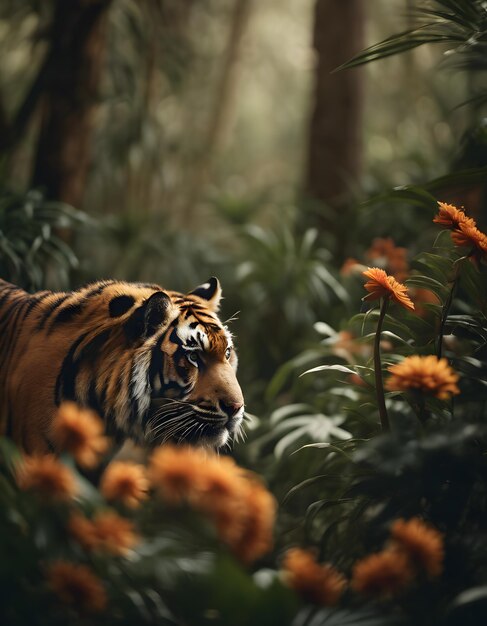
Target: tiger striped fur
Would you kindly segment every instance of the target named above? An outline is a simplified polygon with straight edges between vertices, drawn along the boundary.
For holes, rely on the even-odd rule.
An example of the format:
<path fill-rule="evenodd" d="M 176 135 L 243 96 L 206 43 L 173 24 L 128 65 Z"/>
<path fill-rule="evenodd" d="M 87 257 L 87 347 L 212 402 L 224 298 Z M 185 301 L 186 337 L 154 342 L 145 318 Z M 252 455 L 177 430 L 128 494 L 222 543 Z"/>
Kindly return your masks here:
<path fill-rule="evenodd" d="M 0 408 L 1 430 L 29 453 L 54 450 L 50 435 L 51 423 L 57 407 L 63 400 L 71 400 L 97 411 L 105 421 L 107 432 L 121 442 L 129 438 L 140 444 L 151 446 L 172 440 L 219 448 L 240 433 L 244 409 L 243 396 L 235 374 L 237 361 L 230 333 L 217 316 L 221 292 L 218 279 L 212 278 L 187 295 L 163 289 L 157 285 L 121 282 L 114 280 L 101 281 L 67 293 L 42 291 L 32 295 L 0 279 Z"/>

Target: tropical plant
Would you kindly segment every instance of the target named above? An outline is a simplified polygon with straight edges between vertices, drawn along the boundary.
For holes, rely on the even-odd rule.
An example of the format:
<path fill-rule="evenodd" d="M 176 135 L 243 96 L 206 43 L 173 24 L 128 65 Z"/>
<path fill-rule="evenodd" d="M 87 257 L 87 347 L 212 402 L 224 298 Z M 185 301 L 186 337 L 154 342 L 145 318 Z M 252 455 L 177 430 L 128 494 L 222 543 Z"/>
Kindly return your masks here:
<path fill-rule="evenodd" d="M 487 258 L 487 237 L 464 212 L 441 202 L 434 220 L 442 228 L 432 253 L 420 253 L 412 262 L 407 283 L 410 295 L 427 290 L 435 296 L 414 309 L 403 286 L 381 269 L 367 270 L 368 281 L 364 299 L 380 299 L 380 305 L 350 319 L 346 336 L 341 337 L 326 324 L 317 326 L 327 337 L 315 352 L 307 351 L 294 360 L 293 366 L 303 367 L 325 356 L 327 363 L 309 369 L 306 377 L 320 377 L 321 384 L 299 390 L 299 398 L 307 397 L 309 406 L 297 404 L 278 409 L 273 419 L 274 429 L 251 444 L 257 446 L 256 458 L 269 451 L 269 442 L 274 442 L 275 464 L 268 470 L 276 492 L 285 495 L 279 521 L 280 536 L 315 547 L 321 559 L 336 564 L 351 577 L 350 613 L 345 623 L 362 624 L 370 602 L 381 602 L 388 623 L 451 624 L 475 624 L 486 607 L 487 553 L 480 547 L 486 540 L 484 525 L 487 508 L 486 475 L 486 437 L 487 395 L 484 381 L 487 361 L 485 262 Z M 417 572 L 411 579 L 407 565 L 399 566 L 390 576 L 402 581 L 396 589 L 387 588 L 387 576 L 375 578 L 375 561 L 385 569 L 395 542 L 388 539 L 396 524 L 415 525 L 420 518 L 441 532 L 445 558 L 426 527 L 415 535 L 431 562 L 441 562 L 441 578 Z M 340 423 L 355 436 L 346 438 L 329 426 L 323 437 L 318 408 L 338 406 L 343 419 Z M 306 614 L 310 623 L 326 624 L 340 613 L 321 609 Z M 370 624 L 381 623 L 379 616 L 369 615 Z"/>
<path fill-rule="evenodd" d="M 70 281 L 70 271 L 78 267 L 78 260 L 67 240 L 66 236 L 82 226 L 95 224 L 86 215 L 65 204 L 46 201 L 38 191 L 31 191 L 25 194 L 14 193 L 5 188 L 0 188 L 0 273 L 1 277 L 29 290 L 35 290 L 49 285 L 55 288 L 66 288 Z"/>
<path fill-rule="evenodd" d="M 485 72 L 487 68 L 486 54 L 487 46 L 487 12 L 483 0 L 473 0 L 466 2 L 462 0 L 433 0 L 429 2 L 419 2 L 413 7 L 411 17 L 417 21 L 413 28 L 391 36 L 379 43 L 373 45 L 358 54 L 349 61 L 342 65 L 340 69 L 350 68 L 398 54 L 425 44 L 436 43 L 449 45 L 445 55 L 456 67 L 477 72 Z M 479 104 L 486 102 L 485 88 L 478 95 L 477 100 Z"/>
<path fill-rule="evenodd" d="M 296 234 L 291 226 L 283 224 L 275 231 L 265 230 L 257 226 L 249 226 L 244 233 L 240 252 L 242 260 L 237 269 L 236 275 L 238 282 L 238 300 L 234 299 L 239 309 L 252 302 L 252 314 L 246 324 L 246 334 L 253 336 L 252 345 L 247 343 L 241 347 L 245 350 L 244 357 L 254 376 L 264 380 L 271 378 L 277 367 L 301 349 L 309 335 L 313 323 L 319 319 L 319 311 L 333 303 L 345 303 L 348 298 L 347 292 L 342 288 L 332 268 L 329 251 L 322 247 L 316 229 L 309 229 L 302 235 Z M 255 345 L 260 345 L 259 353 L 255 356 Z M 251 348 L 254 356 L 245 354 Z"/>

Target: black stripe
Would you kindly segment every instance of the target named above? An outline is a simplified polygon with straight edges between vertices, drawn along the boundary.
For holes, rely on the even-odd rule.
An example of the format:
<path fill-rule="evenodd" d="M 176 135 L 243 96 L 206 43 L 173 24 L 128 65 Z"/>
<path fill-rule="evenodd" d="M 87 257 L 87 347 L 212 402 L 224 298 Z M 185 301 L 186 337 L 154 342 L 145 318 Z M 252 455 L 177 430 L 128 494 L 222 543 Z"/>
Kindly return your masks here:
<path fill-rule="evenodd" d="M 166 329 L 166 330 L 157 342 L 157 344 L 152 348 L 151 355 L 151 360 L 148 372 L 149 372 L 149 381 L 151 385 L 154 379 L 157 374 L 161 374 L 163 369 L 164 363 L 164 355 L 161 348 L 163 342 L 169 330 L 170 329 Z M 161 380 L 161 387 L 162 385 L 162 378 Z"/>
<path fill-rule="evenodd" d="M 110 317 L 119 317 L 123 315 L 129 311 L 135 304 L 135 300 L 133 296 L 129 295 L 120 295 L 110 300 L 109 305 L 109 313 Z"/>
<path fill-rule="evenodd" d="M 183 342 L 182 341 L 180 337 L 178 336 L 176 327 L 175 327 L 171 333 L 170 338 L 169 338 L 171 342 L 181 346 Z"/>
<path fill-rule="evenodd" d="M 66 294 L 59 297 L 55 301 L 48 305 L 46 309 L 40 319 L 37 325 L 37 330 L 42 330 L 50 317 L 72 294 Z"/>
<path fill-rule="evenodd" d="M 0 307 L 2 306 L 3 302 L 7 300 L 10 296 L 12 291 L 16 291 L 18 289 L 17 288 L 11 285 L 5 287 L 1 290 L 4 292 L 0 298 Z"/>
<path fill-rule="evenodd" d="M 77 303 L 69 304 L 62 308 L 57 314 L 50 327 L 48 333 L 52 332 L 57 324 L 61 324 L 69 322 L 77 315 L 81 313 L 83 309 L 82 302 Z"/>
<path fill-rule="evenodd" d="M 7 307 L 5 311 L 5 312 L 0 319 L 0 327 L 4 325 L 2 324 L 7 324 L 7 329 L 8 327 L 8 319 L 11 314 L 12 316 L 12 312 L 19 303 L 19 300 L 12 300 L 14 301 L 10 302 L 5 306 Z"/>
<path fill-rule="evenodd" d="M 21 316 L 29 302 L 27 299 L 16 309 L 15 317 L 10 324 L 9 331 L 7 334 L 9 338 L 5 348 L 4 349 L 4 354 L 7 361 L 9 360 L 11 349 L 14 347 L 19 336 L 17 329 L 18 323 Z"/>
<path fill-rule="evenodd" d="M 174 390 L 178 391 L 180 395 L 181 395 L 184 390 L 187 386 L 187 385 L 182 386 L 178 383 L 175 381 L 169 381 L 164 387 L 165 392 L 172 390 Z"/>
<path fill-rule="evenodd" d="M 98 415 L 103 416 L 104 412 L 100 403 L 96 389 L 96 377 L 94 377 L 90 383 L 88 395 L 88 404 Z"/>
<path fill-rule="evenodd" d="M 11 291 L 17 291 L 17 288 L 13 288 L 15 289 L 10 289 L 8 293 L 3 295 L 1 299 L 0 300 L 0 306 L 4 305 L 7 306 L 6 310 L 0 319 L 0 326 L 3 324 L 8 317 L 11 311 L 12 307 L 17 301 L 18 300 L 15 300 L 9 303 L 7 303 L 7 301 L 11 294 Z"/>
<path fill-rule="evenodd" d="M 118 281 L 112 280 L 108 280 L 110 281 L 103 281 L 103 283 L 96 283 L 96 285 L 90 289 L 87 293 L 83 294 L 84 298 L 90 298 L 97 295 L 101 294 L 106 288 L 116 283 Z"/>
<path fill-rule="evenodd" d="M 32 296 L 31 295 L 31 300 L 25 314 L 24 319 L 24 320 L 28 318 L 34 307 L 45 299 L 49 297 L 54 292 L 47 291 L 45 292 L 41 292 L 41 294 L 36 294 Z"/>
<path fill-rule="evenodd" d="M 56 380 L 55 393 L 55 402 L 58 407 L 62 399 L 75 400 L 75 384 L 78 371 L 78 366 L 79 360 L 75 362 L 74 359 L 74 354 L 79 346 L 89 333 L 87 332 L 81 335 L 71 346 L 66 357 L 63 361 L 61 368 Z"/>
<path fill-rule="evenodd" d="M 110 335 L 110 328 L 98 334 L 84 346 L 76 360 L 74 358 L 76 350 L 89 333 L 84 333 L 73 343 L 67 355 L 62 364 L 61 369 L 56 381 L 55 394 L 55 400 L 57 405 L 60 403 L 61 399 L 76 400 L 76 378 L 79 371 L 79 367 L 83 360 L 88 360 L 93 366 L 99 354 L 100 348 L 106 341 Z"/>

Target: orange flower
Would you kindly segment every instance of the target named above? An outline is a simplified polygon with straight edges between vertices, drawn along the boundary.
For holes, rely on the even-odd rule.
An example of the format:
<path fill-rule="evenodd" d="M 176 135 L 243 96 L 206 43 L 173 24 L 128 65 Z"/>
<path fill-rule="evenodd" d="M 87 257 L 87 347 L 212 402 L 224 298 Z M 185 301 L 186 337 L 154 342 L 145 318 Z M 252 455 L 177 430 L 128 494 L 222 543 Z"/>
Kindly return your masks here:
<path fill-rule="evenodd" d="M 238 540 L 243 531 L 245 511 L 244 500 L 247 483 L 243 478 L 243 473 L 233 460 L 227 457 L 220 457 L 206 458 L 201 468 L 201 477 L 200 490 L 193 494 L 192 503 L 194 507 L 208 515 L 214 522 L 221 540 L 228 544 Z"/>
<path fill-rule="evenodd" d="M 387 370 L 393 375 L 386 381 L 386 388 L 390 391 L 399 391 L 418 390 L 432 395 L 440 399 L 447 399 L 452 396 L 461 393 L 457 385 L 459 377 L 449 365 L 445 358 L 438 359 L 435 355 L 423 356 L 413 355 L 404 359 L 401 363 L 390 366 Z"/>
<path fill-rule="evenodd" d="M 365 253 L 366 258 L 374 261 L 378 265 L 387 270 L 398 281 L 404 281 L 408 276 L 409 268 L 407 258 L 407 252 L 406 248 L 395 246 L 393 239 L 389 237 L 387 238 L 375 238 L 370 248 Z"/>
<path fill-rule="evenodd" d="M 96 550 L 99 544 L 99 541 L 94 523 L 92 521 L 80 514 L 72 514 L 68 522 L 68 528 L 69 532 L 76 542 L 80 544 L 85 550 L 92 551 Z"/>
<path fill-rule="evenodd" d="M 115 461 L 110 464 L 103 475 L 100 484 L 100 489 L 105 498 L 122 502 L 126 506 L 130 508 L 136 508 L 143 499 L 147 498 L 149 483 L 143 466 L 131 462 Z"/>
<path fill-rule="evenodd" d="M 346 586 L 346 578 L 330 565 L 321 565 L 316 562 L 313 554 L 309 551 L 298 548 L 292 548 L 284 554 L 283 565 L 285 580 L 289 586 L 297 592 L 305 601 L 326 606 L 336 605 Z"/>
<path fill-rule="evenodd" d="M 124 556 L 140 540 L 135 532 L 133 523 L 115 513 L 110 511 L 100 513 L 95 517 L 94 521 L 96 532 L 99 542 L 100 549 L 110 554 Z"/>
<path fill-rule="evenodd" d="M 451 237 L 454 244 L 461 247 L 468 247 L 472 249 L 471 255 L 478 258 L 487 257 L 487 236 L 478 229 L 475 224 L 461 223 L 458 229 L 451 232 Z"/>
<path fill-rule="evenodd" d="M 414 310 L 414 305 L 407 294 L 407 287 L 396 281 L 393 276 L 388 276 L 385 271 L 379 268 L 369 268 L 362 273 L 365 277 L 371 279 L 364 286 L 366 290 L 370 292 L 363 300 L 374 300 L 382 298 L 391 298 L 399 304 L 409 310 Z"/>
<path fill-rule="evenodd" d="M 50 565 L 47 572 L 47 580 L 50 587 L 56 594 L 63 603 L 70 605 L 76 610 L 81 613 L 95 613 L 103 611 L 106 607 L 107 603 L 107 598 L 105 590 L 101 582 L 91 571 L 88 567 L 63 561 L 57 561 Z"/>
<path fill-rule="evenodd" d="M 247 484 L 242 502 L 244 514 L 242 531 L 236 539 L 229 542 L 230 548 L 244 563 L 249 563 L 269 552 L 273 544 L 273 532 L 276 510 L 276 503 L 274 498 L 264 486 L 255 480 L 246 479 Z"/>
<path fill-rule="evenodd" d="M 166 501 L 175 505 L 188 504 L 209 517 L 215 525 L 220 539 L 244 562 L 253 561 L 269 550 L 272 545 L 272 533 L 275 515 L 275 502 L 271 494 L 229 458 L 216 456 L 201 449 L 167 446 L 158 449 L 152 456 L 149 473 L 152 482 Z"/>
<path fill-rule="evenodd" d="M 340 274 L 344 276 L 349 276 L 353 274 L 358 274 L 362 272 L 364 266 L 357 259 L 353 258 L 347 258 L 340 269 Z"/>
<path fill-rule="evenodd" d="M 187 447 L 178 447 L 170 445 L 165 445 L 155 451 L 150 459 L 149 476 L 152 483 L 168 503 L 177 505 L 191 500 L 201 492 L 203 486 L 202 479 L 201 466 L 207 456 L 203 450 Z"/>
<path fill-rule="evenodd" d="M 104 435 L 104 426 L 102 420 L 92 411 L 81 408 L 71 402 L 64 402 L 60 407 L 53 421 L 51 432 L 53 442 L 60 450 L 68 452 L 73 455 L 78 464 L 83 467 L 90 468 L 96 465 L 100 456 L 108 449 L 108 440 Z"/>
<path fill-rule="evenodd" d="M 442 573 L 444 554 L 443 538 L 441 533 L 418 518 L 413 518 L 408 521 L 401 519 L 396 520 L 393 525 L 391 531 L 391 535 L 395 541 L 408 557 L 413 564 L 423 570 L 431 577 L 437 577 Z"/>
<path fill-rule="evenodd" d="M 73 515 L 68 522 L 68 529 L 75 540 L 88 551 L 103 552 L 118 556 L 125 556 L 139 540 L 137 535 L 134 530 L 134 526 L 132 522 L 111 511 L 100 512 L 92 521 L 80 515 Z"/>
<path fill-rule="evenodd" d="M 24 456 L 17 468 L 16 478 L 19 489 L 27 491 L 35 491 L 41 496 L 59 500 L 68 500 L 75 496 L 77 492 L 77 487 L 74 476 L 71 471 L 51 455 Z"/>
<path fill-rule="evenodd" d="M 357 562 L 353 568 L 351 585 L 354 590 L 365 595 L 374 596 L 381 596 L 396 595 L 406 588 L 412 581 L 413 573 L 409 559 L 401 552 L 393 550 L 383 550 L 385 551 L 370 555 Z"/>
<path fill-rule="evenodd" d="M 487 258 L 487 235 L 481 232 L 476 226 L 475 220 L 466 216 L 464 212 L 451 205 L 439 202 L 440 209 L 439 214 L 432 220 L 452 230 L 451 235 L 452 240 L 455 246 L 471 248 L 470 256 L 477 265 L 481 258 Z"/>
<path fill-rule="evenodd" d="M 433 222 L 451 229 L 458 229 L 462 223 L 467 225 L 475 226 L 475 221 L 465 215 L 464 211 L 458 209 L 453 205 L 441 202 L 438 202 L 439 208 L 438 215 L 434 216 Z"/>

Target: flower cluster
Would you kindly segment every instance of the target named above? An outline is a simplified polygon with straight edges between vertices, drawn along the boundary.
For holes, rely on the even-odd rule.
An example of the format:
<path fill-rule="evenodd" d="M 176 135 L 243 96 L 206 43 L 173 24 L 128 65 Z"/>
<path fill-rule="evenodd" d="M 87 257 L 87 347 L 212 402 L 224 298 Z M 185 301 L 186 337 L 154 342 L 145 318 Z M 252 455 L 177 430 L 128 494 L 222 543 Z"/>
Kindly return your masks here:
<path fill-rule="evenodd" d="M 89 560 L 92 565 L 48 558 L 43 566 L 46 586 L 60 602 L 69 606 L 83 616 L 104 611 L 107 606 L 110 577 L 105 585 L 96 575 L 97 565 L 112 557 L 127 558 L 141 540 L 140 532 L 135 522 L 125 516 L 128 508 L 135 517 L 138 508 L 148 499 L 151 490 L 170 506 L 188 505 L 208 518 L 213 524 L 221 541 L 244 563 L 250 563 L 269 551 L 273 542 L 273 530 L 276 508 L 275 500 L 253 474 L 241 468 L 229 457 L 221 457 L 202 449 L 167 445 L 156 450 L 151 457 L 148 470 L 143 466 L 129 461 L 112 461 L 101 475 L 96 507 L 87 514 L 77 498 L 85 488 L 78 474 L 52 454 L 22 457 L 15 467 L 15 479 L 20 490 L 34 492 L 50 503 L 63 502 L 62 516 L 64 520 L 67 508 L 66 534 L 77 558 Z M 101 420 L 94 413 L 65 402 L 56 413 L 50 434 L 51 441 L 58 452 L 71 454 L 79 466 L 92 469 L 99 463 L 101 455 L 108 447 Z M 99 495 L 120 509 L 118 513 L 99 500 Z"/>
<path fill-rule="evenodd" d="M 86 550 L 90 552 L 100 552 L 117 556 L 126 556 L 138 541 L 138 537 L 132 522 L 112 511 L 101 511 L 91 520 L 78 513 L 73 514 L 68 523 L 68 529 L 72 537 Z"/>
<path fill-rule="evenodd" d="M 217 456 L 200 449 L 186 447 L 164 446 L 152 455 L 150 467 L 150 479 L 164 500 L 173 505 L 187 504 L 206 515 L 214 522 L 219 536 L 243 562 L 251 562 L 266 553 L 271 547 L 276 505 L 272 496 L 250 473 L 242 470 L 230 458 Z"/>
<path fill-rule="evenodd" d="M 399 519 L 392 524 L 390 541 L 384 550 L 361 559 L 354 566 L 352 573 L 351 586 L 355 591 L 364 595 L 376 597 L 390 597 L 401 593 L 413 583 L 415 578 L 422 575 L 431 578 L 439 577 L 443 568 L 444 552 L 443 537 L 438 531 L 418 518 L 413 518 L 409 520 Z"/>
<path fill-rule="evenodd" d="M 386 388 L 390 391 L 419 391 L 433 396 L 443 400 L 460 393 L 457 384 L 459 377 L 450 366 L 445 358 L 438 359 L 435 355 L 422 356 L 414 355 L 405 358 L 402 362 L 389 367 L 388 371 L 392 374 L 386 383 Z"/>
<path fill-rule="evenodd" d="M 482 259 L 487 259 L 487 236 L 477 228 L 475 220 L 466 216 L 463 210 L 459 209 L 452 205 L 438 201 L 439 209 L 438 213 L 432 221 L 451 230 L 451 237 L 455 246 L 461 247 L 465 247 L 470 249 L 468 256 L 477 263 Z"/>
<path fill-rule="evenodd" d="M 282 567 L 284 574 L 284 581 L 306 601 L 317 605 L 331 606 L 337 604 L 346 586 L 346 578 L 329 564 L 319 565 L 311 551 L 298 548 L 292 548 L 287 551 L 283 558 Z"/>

